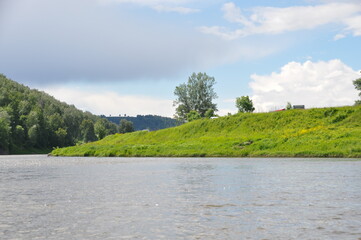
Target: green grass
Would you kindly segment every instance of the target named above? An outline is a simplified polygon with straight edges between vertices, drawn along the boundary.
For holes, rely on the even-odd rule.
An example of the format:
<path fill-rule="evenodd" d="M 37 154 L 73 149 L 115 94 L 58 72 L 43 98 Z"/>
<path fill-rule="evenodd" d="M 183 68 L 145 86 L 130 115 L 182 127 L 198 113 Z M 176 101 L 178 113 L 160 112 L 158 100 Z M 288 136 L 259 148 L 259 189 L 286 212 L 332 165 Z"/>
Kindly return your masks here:
<path fill-rule="evenodd" d="M 51 154 L 57 156 L 102 156 L 149 157 L 153 156 L 168 157 L 264 157 L 268 156 L 275 157 L 361 157 L 361 106 L 355 107 L 344 107 L 301 110 L 292 110 L 268 113 L 239 114 L 213 119 L 203 119 L 188 123 L 177 127 L 160 130 L 152 132 L 142 131 L 132 133 L 111 135 L 99 141 L 81 145 L 53 150 Z"/>

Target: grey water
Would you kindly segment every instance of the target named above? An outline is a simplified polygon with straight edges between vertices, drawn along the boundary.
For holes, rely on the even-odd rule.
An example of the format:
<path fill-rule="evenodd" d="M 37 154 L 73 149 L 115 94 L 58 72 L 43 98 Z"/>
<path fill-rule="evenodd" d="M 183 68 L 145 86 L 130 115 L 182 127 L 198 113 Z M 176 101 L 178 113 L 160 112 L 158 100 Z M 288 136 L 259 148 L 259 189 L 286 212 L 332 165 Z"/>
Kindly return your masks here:
<path fill-rule="evenodd" d="M 221 158 L 68 158 L 26 155 L 28 156 L 0 156 L 0 239 L 361 239 L 361 161 L 354 159 L 333 159 Z"/>

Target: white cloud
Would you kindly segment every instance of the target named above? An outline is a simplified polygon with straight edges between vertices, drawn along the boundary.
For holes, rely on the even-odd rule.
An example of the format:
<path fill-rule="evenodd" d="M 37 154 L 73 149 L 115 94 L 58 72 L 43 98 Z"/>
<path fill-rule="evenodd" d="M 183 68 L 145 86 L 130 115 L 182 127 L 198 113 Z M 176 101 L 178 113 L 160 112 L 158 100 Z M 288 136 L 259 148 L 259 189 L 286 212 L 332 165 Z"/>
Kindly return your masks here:
<path fill-rule="evenodd" d="M 334 39 L 335 41 L 346 37 L 346 35 L 342 34 L 336 34 L 334 37 Z"/>
<path fill-rule="evenodd" d="M 237 113 L 237 110 L 235 106 L 235 98 L 224 98 L 219 100 L 217 104 L 218 109 L 219 110 L 215 113 L 220 116 L 225 116 L 229 114 L 229 113 L 233 114 Z"/>
<path fill-rule="evenodd" d="M 179 3 L 183 4 L 191 1 L 187 0 L 97 0 L 100 2 L 106 2 L 111 3 L 109 2 L 125 3 L 129 3 L 143 5 L 151 5 L 168 4 L 179 4 Z"/>
<path fill-rule="evenodd" d="M 344 22 L 347 26 L 347 29 L 345 30 L 348 30 L 352 32 L 354 36 L 361 36 L 361 15 L 353 17 L 351 17 L 344 20 Z"/>
<path fill-rule="evenodd" d="M 350 32 L 356 36 L 361 35 L 361 27 L 360 23 L 361 13 L 361 4 L 353 3 L 334 3 L 312 6 L 300 6 L 280 8 L 272 7 L 258 7 L 251 9 L 251 14 L 247 17 L 242 12 L 234 3 L 230 2 L 223 5 L 222 9 L 225 19 L 232 23 L 237 23 L 242 25 L 242 27 L 232 31 L 218 26 L 208 27 L 202 27 L 201 30 L 205 33 L 217 35 L 229 40 L 256 34 L 279 34 L 292 31 L 314 29 L 323 25 L 330 24 L 337 24 L 344 25 L 344 30 Z"/>
<path fill-rule="evenodd" d="M 99 0 L 97 1 L 108 3 L 113 3 L 111 2 L 120 3 L 127 3 L 134 4 L 146 7 L 149 7 L 159 12 L 176 12 L 182 14 L 188 14 L 198 12 L 201 10 L 197 9 L 185 7 L 181 6 L 191 1 L 183 0 Z"/>
<path fill-rule="evenodd" d="M 117 116 L 120 114 L 127 114 L 128 116 L 145 115 L 149 114 L 172 117 L 175 111 L 174 109 L 172 100 L 155 98 L 153 97 L 133 95 L 121 95 L 112 91 L 102 91 L 100 92 L 95 90 L 87 91 L 80 89 L 61 87 L 55 88 L 46 88 L 42 90 L 48 93 L 56 98 L 69 104 L 73 104 L 78 108 L 84 111 L 89 111 L 94 114 L 101 115 L 101 114 L 108 115 Z"/>
<path fill-rule="evenodd" d="M 243 37 L 247 35 L 242 29 L 240 29 L 233 31 L 228 31 L 225 27 L 217 26 L 208 27 L 206 26 L 201 26 L 203 27 L 199 27 L 199 29 L 202 33 L 214 35 L 222 38 L 228 40 L 232 40 L 236 39 L 240 37 Z"/>
<path fill-rule="evenodd" d="M 173 7 L 161 5 L 156 5 L 151 7 L 159 12 L 176 12 L 182 14 L 186 14 L 198 12 L 201 10 L 189 8 L 183 7 L 177 6 L 179 7 Z"/>
<path fill-rule="evenodd" d="M 269 75 L 262 76 L 254 74 L 251 78 L 250 86 L 253 92 L 252 99 L 258 111 L 267 111 L 274 110 L 278 108 L 284 108 L 287 102 L 294 104 L 304 104 L 307 108 L 318 107 L 352 105 L 359 97 L 351 81 L 361 76 L 357 72 L 339 60 L 330 60 L 317 62 L 307 61 L 303 63 L 291 62 L 283 66 L 279 73 L 274 72 Z"/>
<path fill-rule="evenodd" d="M 25 83 L 35 82 L 52 83 L 59 81 L 131 81 L 135 79 L 173 79 L 184 73 L 219 65 L 233 60 L 243 55 L 234 56 L 236 47 L 226 43 L 221 39 L 217 39 L 207 36 L 188 26 L 171 22 L 161 22 L 146 14 L 135 14 L 126 8 L 119 8 L 106 4 L 100 6 L 98 0 L 26 0 L 3 0 L 0 10 L 0 50 L 1 54 L 0 63 L 3 73 L 16 80 Z M 184 8 L 168 9 L 186 12 L 190 10 Z M 149 1 L 153 4 L 163 3 L 165 1 Z M 166 1 L 170 4 L 176 1 Z"/>
<path fill-rule="evenodd" d="M 252 25 L 252 22 L 247 19 L 241 12 L 241 9 L 236 6 L 233 2 L 230 2 L 223 5 L 222 10 L 224 13 L 224 17 L 227 21 L 236 23 L 240 23 L 246 26 L 248 26 Z"/>
<path fill-rule="evenodd" d="M 236 114 L 237 112 L 237 111 L 234 107 L 233 109 L 227 108 L 220 108 L 222 109 L 218 109 L 220 110 L 216 112 L 217 115 L 222 116 L 227 116 L 229 114 Z"/>

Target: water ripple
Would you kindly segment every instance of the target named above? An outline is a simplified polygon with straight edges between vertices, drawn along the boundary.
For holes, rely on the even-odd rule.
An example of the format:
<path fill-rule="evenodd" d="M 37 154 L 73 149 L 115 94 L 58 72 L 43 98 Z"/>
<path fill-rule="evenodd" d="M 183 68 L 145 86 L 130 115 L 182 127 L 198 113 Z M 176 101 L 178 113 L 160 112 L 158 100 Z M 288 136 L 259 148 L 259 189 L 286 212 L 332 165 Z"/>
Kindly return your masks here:
<path fill-rule="evenodd" d="M 361 239 L 361 161 L 326 159 L 214 159 L 126 158 L 55 158 L 43 156 L 0 156 L 0 239 Z"/>

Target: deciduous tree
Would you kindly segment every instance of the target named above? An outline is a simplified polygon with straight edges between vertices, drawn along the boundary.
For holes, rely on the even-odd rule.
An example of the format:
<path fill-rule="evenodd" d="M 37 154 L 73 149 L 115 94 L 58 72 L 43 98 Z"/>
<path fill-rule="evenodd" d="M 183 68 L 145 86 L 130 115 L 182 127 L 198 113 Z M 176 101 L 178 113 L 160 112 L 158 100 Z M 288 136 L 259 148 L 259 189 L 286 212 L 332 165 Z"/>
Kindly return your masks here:
<path fill-rule="evenodd" d="M 94 125 L 92 121 L 87 119 L 85 120 L 83 120 L 80 127 L 81 132 L 83 137 L 83 141 L 85 142 L 89 142 L 97 140 L 94 129 Z"/>
<path fill-rule="evenodd" d="M 59 128 L 59 129 L 55 131 L 55 134 L 57 139 L 57 143 L 59 147 L 61 147 L 65 146 L 67 133 L 67 130 L 62 128 Z"/>
<path fill-rule="evenodd" d="M 97 120 L 95 124 L 94 125 L 95 134 L 97 135 L 98 139 L 99 140 L 104 138 L 107 134 L 107 130 L 106 126 L 108 121 L 106 119 L 102 118 L 102 119 Z"/>
<path fill-rule="evenodd" d="M 216 82 L 214 78 L 209 76 L 205 73 L 194 73 L 188 78 L 188 82 L 177 86 L 174 92 L 177 98 L 174 102 L 174 105 L 177 106 L 176 111 L 176 117 L 183 120 L 187 120 L 187 114 L 193 111 L 198 112 L 201 117 L 205 117 L 205 113 L 206 113 L 208 109 L 212 109 L 213 111 L 217 111 L 217 106 L 212 101 L 217 98 L 217 94 L 215 92 L 213 87 Z"/>
<path fill-rule="evenodd" d="M 360 91 L 361 91 L 361 82 L 361 78 L 354 80 L 353 83 L 356 89 Z M 361 100 L 356 100 L 355 105 L 361 105 Z M 360 98 L 361 96 L 361 92 L 359 94 Z"/>
<path fill-rule="evenodd" d="M 238 97 L 236 100 L 236 107 L 237 107 L 239 112 L 252 112 L 256 109 L 253 107 L 253 103 L 252 100 L 248 97 L 250 96 L 241 96 L 243 97 Z"/>
<path fill-rule="evenodd" d="M 10 141 L 9 143 L 10 137 L 10 129 L 11 131 L 10 122 L 10 117 L 7 112 L 3 110 L 0 107 L 0 154 L 8 153 L 9 149 L 9 147 Z"/>
<path fill-rule="evenodd" d="M 134 127 L 132 122 L 130 121 L 128 121 L 124 119 L 123 118 L 120 122 L 119 128 L 119 132 L 121 133 L 125 133 L 132 132 L 134 131 Z"/>

